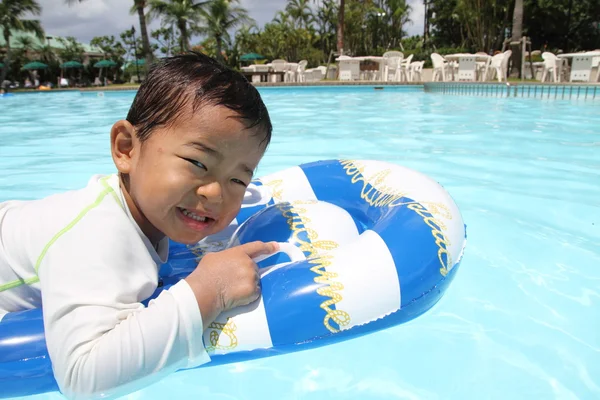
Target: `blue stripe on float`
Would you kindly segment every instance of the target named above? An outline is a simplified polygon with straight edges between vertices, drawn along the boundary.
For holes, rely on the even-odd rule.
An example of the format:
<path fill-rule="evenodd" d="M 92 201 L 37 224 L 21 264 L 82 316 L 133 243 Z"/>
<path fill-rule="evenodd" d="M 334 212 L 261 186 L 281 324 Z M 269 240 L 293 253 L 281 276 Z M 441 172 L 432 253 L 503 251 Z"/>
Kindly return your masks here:
<path fill-rule="evenodd" d="M 24 396 L 36 393 L 59 390 L 54 377 L 51 362 L 47 351 L 44 333 L 43 317 L 41 308 L 6 314 L 0 323 L 0 397 L 9 397 Z"/>
<path fill-rule="evenodd" d="M 394 261 L 400 284 L 402 307 L 419 298 L 437 284 L 443 277 L 440 272 L 440 263 L 437 256 L 438 249 L 431 229 L 416 212 L 404 206 L 400 206 L 391 209 L 390 215 L 377 223 L 372 229 L 377 232 L 386 244 Z M 404 197 L 403 201 L 411 201 Z"/>
<path fill-rule="evenodd" d="M 386 209 L 375 207 L 371 207 L 366 201 L 360 201 L 363 188 L 363 181 L 351 184 L 351 178 L 346 172 L 340 162 L 336 160 L 329 160 L 331 161 L 317 162 L 300 165 L 303 171 L 311 185 L 317 199 L 333 204 L 345 209 L 349 212 L 356 224 L 360 234 L 371 227 L 373 222 L 379 220 Z M 367 190 L 372 186 L 368 185 Z"/>
<path fill-rule="evenodd" d="M 24 359 L 42 356 L 47 353 L 44 332 L 44 328 L 41 308 L 7 314 L 0 323 L 0 364 L 12 362 Z M 0 381 L 3 376 L 0 372 Z M 18 332 L 18 335 L 14 334 Z"/>
<path fill-rule="evenodd" d="M 265 242 L 271 241 L 286 242 L 291 237 L 292 233 L 290 225 L 287 219 L 283 214 L 281 208 L 290 209 L 289 203 L 285 203 L 277 206 L 270 206 L 250 217 L 242 227 L 241 225 L 236 234 L 237 240 L 242 244 L 258 240 Z"/>
<path fill-rule="evenodd" d="M 259 205 L 241 208 L 239 212 L 236 217 L 236 219 L 239 225 L 240 225 L 244 222 L 250 217 L 266 207 L 268 205 L 264 204 Z"/>
<path fill-rule="evenodd" d="M 314 338 L 330 335 L 331 333 L 324 324 L 325 311 L 319 306 L 329 298 L 318 294 L 316 289 L 326 286 L 313 280 L 319 275 L 309 269 L 313 266 L 307 260 L 289 264 L 263 277 L 261 281 L 263 298 L 271 339 L 274 347 L 288 343 L 301 343 Z M 333 327 L 338 327 L 332 322 Z M 336 309 L 332 304 L 331 308 Z"/>
<path fill-rule="evenodd" d="M 33 310 L 28 310 L 13 312 L 6 314 L 0 322 L 0 332 L 2 329 L 2 327 L 6 327 L 8 323 L 13 323 L 22 321 L 41 320 L 43 317 L 41 309 L 31 309 Z"/>
<path fill-rule="evenodd" d="M 4 363 L 0 363 L 0 397 L 11 397 L 24 396 L 51 391 L 58 391 L 59 389 L 54 377 L 50 360 L 47 352 L 45 355 L 35 358 L 14 362 Z"/>

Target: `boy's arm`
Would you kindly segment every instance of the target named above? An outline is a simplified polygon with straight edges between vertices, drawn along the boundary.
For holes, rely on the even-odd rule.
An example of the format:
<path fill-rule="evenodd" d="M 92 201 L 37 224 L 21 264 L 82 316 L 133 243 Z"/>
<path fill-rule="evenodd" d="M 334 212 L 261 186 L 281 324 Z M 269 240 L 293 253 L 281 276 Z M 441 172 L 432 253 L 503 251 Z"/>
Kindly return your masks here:
<path fill-rule="evenodd" d="M 120 396 L 138 389 L 178 369 L 195 366 L 210 361 L 202 341 L 202 319 L 195 296 L 187 283 L 182 281 L 165 291 L 146 308 L 140 302 L 150 296 L 156 288 L 157 280 L 156 266 L 134 228 L 116 223 L 109 229 L 104 228 L 111 222 L 88 215 L 73 229 L 63 235 L 50 246 L 43 259 L 39 271 L 42 290 L 46 339 L 56 379 L 62 392 L 70 398 L 87 398 Z"/>

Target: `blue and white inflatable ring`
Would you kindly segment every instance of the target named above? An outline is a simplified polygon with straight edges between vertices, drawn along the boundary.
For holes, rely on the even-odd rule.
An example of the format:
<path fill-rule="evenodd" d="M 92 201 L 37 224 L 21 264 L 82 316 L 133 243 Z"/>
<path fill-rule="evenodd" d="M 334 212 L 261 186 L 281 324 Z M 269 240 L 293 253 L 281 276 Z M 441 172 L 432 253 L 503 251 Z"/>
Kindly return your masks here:
<path fill-rule="evenodd" d="M 458 208 L 448 193 L 437 183 L 421 173 L 393 164 L 374 161 L 329 160 L 300 165 L 255 180 L 248 188 L 241 210 L 228 229 L 193 246 L 171 243 L 169 261 L 159 270 L 162 284 L 152 297 L 188 275 L 205 253 L 256 240 L 280 242 L 280 252 L 257 262 L 261 273 L 262 296 L 254 303 L 223 314 L 204 331 L 204 342 L 211 359 L 205 366 L 241 361 L 321 346 L 398 325 L 421 315 L 438 302 L 454 277 L 466 244 L 465 227 Z M 0 398 L 57 390 L 45 344 L 41 310 L 29 310 L 6 315 L 0 323 Z"/>

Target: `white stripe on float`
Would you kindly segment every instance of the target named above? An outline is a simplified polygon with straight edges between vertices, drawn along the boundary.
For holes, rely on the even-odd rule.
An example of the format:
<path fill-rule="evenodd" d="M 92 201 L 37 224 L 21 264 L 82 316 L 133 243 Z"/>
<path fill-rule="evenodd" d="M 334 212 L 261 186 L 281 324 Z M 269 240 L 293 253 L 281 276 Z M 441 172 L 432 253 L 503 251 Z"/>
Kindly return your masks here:
<path fill-rule="evenodd" d="M 204 332 L 204 341 L 205 347 L 209 355 L 218 354 L 223 354 L 235 352 L 269 348 L 273 347 L 267 320 L 262 295 L 258 300 L 246 306 L 240 307 L 221 314 Z"/>
<path fill-rule="evenodd" d="M 328 274 L 331 288 L 340 288 L 334 292 L 340 297 L 334 307 L 340 318 L 349 317 L 349 323 L 338 327 L 342 330 L 349 329 L 376 320 L 400 309 L 401 301 L 400 284 L 394 261 L 383 239 L 375 231 L 367 230 L 354 242 L 330 252 L 331 258 L 325 269 Z"/>
<path fill-rule="evenodd" d="M 276 202 L 300 200 L 318 200 L 309 181 L 301 168 L 296 166 L 265 176 L 260 179 L 264 187 L 269 188 L 273 197 Z"/>

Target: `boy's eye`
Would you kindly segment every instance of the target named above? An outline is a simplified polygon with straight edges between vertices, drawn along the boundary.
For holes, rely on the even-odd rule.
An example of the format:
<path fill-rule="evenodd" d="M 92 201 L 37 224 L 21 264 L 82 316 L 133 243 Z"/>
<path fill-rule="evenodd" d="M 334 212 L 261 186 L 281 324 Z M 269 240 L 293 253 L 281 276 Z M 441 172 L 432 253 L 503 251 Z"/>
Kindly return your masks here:
<path fill-rule="evenodd" d="M 233 177 L 232 182 L 245 186 L 243 187 L 249 186 L 246 183 L 238 179 L 234 178 Z"/>
<path fill-rule="evenodd" d="M 202 169 L 207 170 L 206 166 L 200 162 L 192 159 L 185 158 L 183 159 L 189 162 Z"/>

